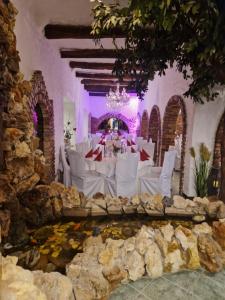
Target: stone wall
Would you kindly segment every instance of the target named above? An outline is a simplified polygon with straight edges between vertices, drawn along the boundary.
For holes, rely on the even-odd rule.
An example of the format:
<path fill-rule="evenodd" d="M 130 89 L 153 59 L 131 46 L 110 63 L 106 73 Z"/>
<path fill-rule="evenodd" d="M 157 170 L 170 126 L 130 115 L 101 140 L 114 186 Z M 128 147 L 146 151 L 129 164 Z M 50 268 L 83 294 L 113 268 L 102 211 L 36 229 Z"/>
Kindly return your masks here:
<path fill-rule="evenodd" d="M 147 110 L 145 110 L 142 115 L 141 126 L 141 136 L 145 139 L 147 139 L 148 138 L 148 134 L 149 118 Z"/>
<path fill-rule="evenodd" d="M 29 98 L 29 104 L 31 111 L 31 115 L 35 109 L 35 105 L 39 104 L 42 112 L 43 118 L 43 152 L 47 163 L 46 164 L 45 171 L 44 182 L 50 182 L 54 180 L 55 176 L 55 144 L 54 139 L 55 141 L 54 128 L 54 119 L 53 100 L 49 99 L 46 87 L 43 76 L 41 71 L 35 71 L 32 77 L 32 90 L 31 94 Z"/>
<path fill-rule="evenodd" d="M 22 193 L 33 188 L 39 182 L 44 170 L 44 159 L 41 152 L 36 150 L 37 142 L 34 136 L 34 128 L 29 105 L 29 98 L 31 91 L 31 84 L 27 81 L 23 81 L 23 76 L 19 71 L 19 63 L 20 59 L 16 47 L 16 38 L 14 32 L 16 10 L 11 3 L 7 1 L 6 4 L 0 2 L 0 55 L 1 59 L 0 78 L 0 101 L 3 105 L 3 109 L 1 113 L 2 127 L 2 138 L 0 147 L 3 155 L 3 169 L 0 175 L 0 223 L 2 230 L 1 235 L 5 238 L 10 230 L 15 239 L 22 240 L 25 233 L 25 226 L 23 222 L 23 217 L 20 204 L 18 198 Z"/>
<path fill-rule="evenodd" d="M 180 187 L 180 192 L 182 192 L 183 183 L 184 165 L 185 148 L 186 140 L 186 127 L 187 129 L 186 112 L 185 105 L 183 99 L 179 96 L 174 96 L 170 98 L 166 107 L 163 119 L 162 145 L 161 150 L 161 164 L 163 163 L 164 157 L 164 153 L 168 150 L 170 145 L 174 146 L 174 141 L 177 121 L 180 111 L 183 121 L 182 143 L 181 156 L 181 166 Z"/>
<path fill-rule="evenodd" d="M 222 140 L 223 134 L 225 130 L 225 113 L 224 113 L 219 124 L 216 134 L 214 150 L 213 157 L 213 166 L 219 168 L 221 165 L 221 154 Z"/>
<path fill-rule="evenodd" d="M 156 105 L 154 105 L 151 111 L 150 117 L 149 120 L 149 136 L 155 144 L 154 159 L 154 160 L 158 166 L 159 163 L 159 161 L 161 142 L 161 120 L 159 107 Z"/>

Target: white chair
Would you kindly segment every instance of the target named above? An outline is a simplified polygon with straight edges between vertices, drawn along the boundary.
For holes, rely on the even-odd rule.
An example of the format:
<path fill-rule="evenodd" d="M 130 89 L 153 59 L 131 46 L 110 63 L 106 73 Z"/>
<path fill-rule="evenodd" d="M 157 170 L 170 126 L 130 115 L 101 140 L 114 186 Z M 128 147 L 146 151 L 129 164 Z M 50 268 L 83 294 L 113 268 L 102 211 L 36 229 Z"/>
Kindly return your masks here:
<path fill-rule="evenodd" d="M 68 163 L 67 162 L 65 152 L 65 148 L 62 144 L 60 147 L 59 160 L 59 170 L 63 172 L 63 184 L 67 187 L 71 186 L 71 180 L 70 167 Z"/>
<path fill-rule="evenodd" d="M 137 171 L 139 158 L 138 154 L 131 154 L 127 153 L 127 154 L 123 156 L 119 156 L 117 160 L 115 172 L 115 176 L 110 178 L 105 178 L 105 194 L 109 194 L 113 197 L 115 196 L 130 197 L 136 194 L 137 192 L 137 187 L 136 183 L 137 175 Z"/>
<path fill-rule="evenodd" d="M 102 177 L 97 173 L 93 171 L 86 171 L 86 165 L 84 157 L 79 153 L 75 151 L 71 150 L 68 151 L 70 165 L 71 173 L 71 177 L 72 185 L 76 185 L 78 191 L 83 192 L 85 196 L 90 197 L 99 192 L 104 193 L 104 178 Z"/>
<path fill-rule="evenodd" d="M 180 171 L 181 167 L 181 151 L 180 147 L 175 146 L 177 145 L 173 146 L 170 145 L 169 147 L 169 151 L 173 150 L 176 151 L 175 165 L 174 167 L 175 171 Z"/>
<path fill-rule="evenodd" d="M 148 175 L 143 176 L 139 178 L 140 182 L 140 193 L 144 193 L 146 192 L 153 195 L 159 193 L 163 195 L 164 196 L 171 197 L 171 190 L 172 176 L 175 162 L 176 152 L 177 151 L 167 151 L 169 152 L 165 152 L 163 166 L 160 175 L 158 173 L 154 173 L 154 168 L 151 168 L 151 173 Z"/>
<path fill-rule="evenodd" d="M 91 146 L 94 150 L 100 141 L 101 139 L 101 136 L 95 135 L 92 136 Z"/>
<path fill-rule="evenodd" d="M 80 153 L 84 156 L 89 150 L 90 149 L 89 144 L 88 142 L 84 142 L 76 144 L 76 151 Z"/>
<path fill-rule="evenodd" d="M 139 150 L 140 150 L 144 147 L 143 146 L 148 144 L 147 140 L 142 139 L 144 140 L 139 140 L 137 141 L 138 149 Z"/>
<path fill-rule="evenodd" d="M 155 143 L 146 143 L 148 144 L 143 144 L 142 148 L 147 152 L 149 156 L 153 159 L 154 157 Z"/>

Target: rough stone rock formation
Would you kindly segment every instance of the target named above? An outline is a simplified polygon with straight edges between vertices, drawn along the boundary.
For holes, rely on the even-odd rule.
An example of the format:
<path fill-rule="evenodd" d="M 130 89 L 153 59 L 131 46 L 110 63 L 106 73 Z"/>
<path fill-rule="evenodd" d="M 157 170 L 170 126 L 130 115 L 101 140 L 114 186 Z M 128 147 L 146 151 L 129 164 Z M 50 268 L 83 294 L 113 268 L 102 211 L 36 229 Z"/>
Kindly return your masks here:
<path fill-rule="evenodd" d="M 29 82 L 23 80 L 23 76 L 19 71 L 19 63 L 20 59 L 16 47 L 16 38 L 14 32 L 16 10 L 10 2 L 0 2 L 0 55 L 1 59 L 0 78 L 0 102 L 2 107 L 1 118 L 3 121 L 3 137 L 1 138 L 0 149 L 4 154 L 4 167 L 3 172 L 0 177 L 0 185 L 1 189 L 0 196 L 0 210 L 4 211 L 9 210 L 11 219 L 10 226 L 10 231 L 19 242 L 25 236 L 24 232 L 21 236 L 21 232 L 25 230 L 21 208 L 17 196 L 25 191 L 34 187 L 41 177 L 35 172 L 34 163 L 34 159 L 35 155 L 33 151 L 33 125 L 30 112 L 29 113 L 28 98 L 31 90 L 31 86 Z M 1 218 L 1 224 L 4 229 L 4 236 L 8 235 L 8 218 Z"/>
<path fill-rule="evenodd" d="M 143 226 L 134 237 L 129 238 L 125 241 L 120 239 L 118 240 L 106 239 L 105 243 L 102 242 L 101 236 L 88 238 L 83 253 L 77 254 L 67 267 L 67 276 L 71 279 L 77 300 L 90 299 L 98 299 L 107 298 L 110 292 L 119 282 L 134 281 L 146 274 L 152 278 L 160 277 L 165 272 L 177 272 L 184 269 L 197 269 L 202 266 L 211 272 L 219 272 L 225 265 L 225 253 L 219 243 L 222 237 L 225 223 L 221 222 L 215 222 L 213 228 L 206 223 L 198 224 L 191 229 L 185 227 L 180 225 L 175 228 L 170 224 L 164 225 L 157 229 L 151 227 Z M 214 239 L 217 238 L 218 242 Z"/>
<path fill-rule="evenodd" d="M 37 271 L 33 272 L 24 269 L 16 265 L 17 263 L 17 257 L 6 256 L 8 257 L 1 257 L 0 264 L 1 273 L 0 280 L 0 298 L 3 299 L 38 300 L 72 300 L 73 298 L 71 281 L 65 276 L 55 272 L 53 273 L 44 273 L 41 271 Z"/>
<path fill-rule="evenodd" d="M 223 222 L 213 222 L 213 229 L 212 227 L 213 234 L 213 238 L 216 240 L 223 250 L 224 252 L 225 250 L 225 223 Z"/>
<path fill-rule="evenodd" d="M 186 199 L 180 196 L 174 196 L 173 199 L 173 203 L 172 207 L 168 209 L 167 207 L 166 212 L 166 213 L 176 215 L 182 214 L 185 215 L 196 215 L 203 216 L 207 214 L 208 216 L 212 218 L 216 218 L 220 219 L 225 217 L 225 204 L 221 201 L 216 201 L 210 202 L 205 196 L 204 198 L 196 197 L 192 200 Z"/>
<path fill-rule="evenodd" d="M 76 188 L 72 187 L 66 188 L 62 183 L 53 182 L 49 185 L 37 185 L 31 190 L 24 193 L 19 197 L 21 205 L 24 207 L 25 215 L 26 222 L 32 225 L 41 225 L 59 218 L 63 215 L 63 208 L 72 208 L 76 207 L 80 205 L 80 197 L 78 192 Z"/>

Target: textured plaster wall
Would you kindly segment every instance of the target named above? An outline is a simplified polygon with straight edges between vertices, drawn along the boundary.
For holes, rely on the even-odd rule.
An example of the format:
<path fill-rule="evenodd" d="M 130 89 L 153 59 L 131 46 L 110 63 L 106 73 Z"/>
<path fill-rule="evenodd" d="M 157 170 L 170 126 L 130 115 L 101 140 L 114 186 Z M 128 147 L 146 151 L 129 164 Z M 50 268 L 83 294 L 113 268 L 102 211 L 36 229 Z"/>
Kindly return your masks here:
<path fill-rule="evenodd" d="M 59 147 L 63 142 L 63 131 L 64 127 L 63 116 L 63 101 L 65 97 L 70 101 L 75 103 L 76 101 L 80 102 L 75 106 L 80 110 L 75 113 L 81 112 L 81 117 L 83 110 L 90 108 L 82 106 L 88 105 L 88 101 L 81 102 L 85 95 L 79 81 L 75 78 L 74 73 L 68 66 L 68 62 L 64 62 L 60 57 L 59 51 L 54 47 L 49 40 L 45 39 L 41 29 L 34 23 L 27 6 L 23 5 L 20 0 L 12 0 L 19 13 L 18 13 L 16 20 L 15 32 L 17 37 L 17 46 L 21 59 L 20 68 L 25 77 L 25 79 L 30 80 L 32 75 L 35 70 L 41 70 L 44 78 L 49 96 L 54 102 L 54 111 L 55 143 L 56 165 L 57 170 Z M 81 130 L 78 134 L 79 138 L 87 132 L 82 128 L 86 126 L 84 123 Z M 78 120 L 77 116 L 75 119 Z"/>

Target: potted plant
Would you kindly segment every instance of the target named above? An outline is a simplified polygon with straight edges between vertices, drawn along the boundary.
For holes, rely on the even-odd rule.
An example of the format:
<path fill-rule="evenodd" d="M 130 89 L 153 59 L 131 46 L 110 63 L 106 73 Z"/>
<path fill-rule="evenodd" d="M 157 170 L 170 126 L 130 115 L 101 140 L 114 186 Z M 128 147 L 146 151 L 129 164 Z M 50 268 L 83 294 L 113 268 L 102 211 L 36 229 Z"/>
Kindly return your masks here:
<path fill-rule="evenodd" d="M 68 121 L 65 129 L 64 130 L 64 140 L 65 144 L 70 145 L 71 140 L 73 133 L 70 126 L 72 124 L 70 123 L 72 122 Z M 76 131 L 76 128 L 73 128 L 73 131 Z"/>
<path fill-rule="evenodd" d="M 210 163 L 211 153 L 208 149 L 206 145 L 203 143 L 201 143 L 199 149 L 199 155 L 197 159 L 196 154 L 194 147 L 190 147 L 190 154 L 194 160 L 194 164 L 195 164 L 194 168 L 195 182 L 195 188 L 197 196 L 202 197 L 203 197 L 207 196 L 208 190 L 208 186 L 207 186 L 209 174 L 210 174 Z"/>

